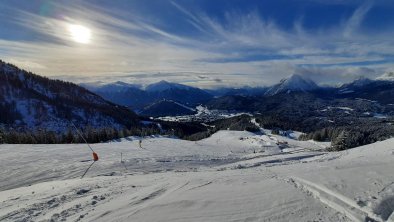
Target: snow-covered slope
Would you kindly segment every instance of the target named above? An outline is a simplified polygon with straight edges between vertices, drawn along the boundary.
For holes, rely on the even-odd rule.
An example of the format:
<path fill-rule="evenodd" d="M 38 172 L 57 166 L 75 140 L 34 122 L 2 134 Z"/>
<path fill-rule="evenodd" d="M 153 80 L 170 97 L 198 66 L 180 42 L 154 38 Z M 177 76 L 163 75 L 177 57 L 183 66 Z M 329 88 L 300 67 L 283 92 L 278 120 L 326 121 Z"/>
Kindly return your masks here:
<path fill-rule="evenodd" d="M 91 145 L 100 154 L 100 160 L 96 162 L 83 180 L 78 178 L 88 166 L 89 162 L 80 162 L 90 155 L 86 145 L 1 145 L 0 166 L 3 172 L 0 176 L 0 221 L 43 221 L 48 220 L 63 221 L 337 221 L 392 221 L 394 206 L 394 175 L 392 171 L 394 164 L 394 139 L 388 140 L 342 152 L 327 153 L 320 150 L 320 144 L 304 141 L 297 141 L 274 135 L 256 135 L 248 132 L 220 131 L 209 138 L 195 142 L 162 137 L 143 138 L 142 149 L 138 145 L 138 138 L 130 138 L 117 142 Z M 124 162 L 120 163 L 120 152 Z"/>
<path fill-rule="evenodd" d="M 311 80 L 296 74 L 294 74 L 290 76 L 290 77 L 283 79 L 277 84 L 273 86 L 267 90 L 266 95 L 274 95 L 280 93 L 296 92 L 299 91 L 304 92 L 314 90 L 318 88 L 318 86 Z"/>
<path fill-rule="evenodd" d="M 137 116 L 131 111 L 123 107 L 120 107 L 83 88 L 72 83 L 57 80 L 53 80 L 28 72 L 10 64 L 5 63 L 0 60 L 0 125 L 5 124 L 10 127 L 26 128 L 35 130 L 40 129 L 55 131 L 66 131 L 70 126 L 71 119 L 76 125 L 98 127 L 105 127 L 109 126 L 114 127 L 130 126 L 137 121 Z"/>

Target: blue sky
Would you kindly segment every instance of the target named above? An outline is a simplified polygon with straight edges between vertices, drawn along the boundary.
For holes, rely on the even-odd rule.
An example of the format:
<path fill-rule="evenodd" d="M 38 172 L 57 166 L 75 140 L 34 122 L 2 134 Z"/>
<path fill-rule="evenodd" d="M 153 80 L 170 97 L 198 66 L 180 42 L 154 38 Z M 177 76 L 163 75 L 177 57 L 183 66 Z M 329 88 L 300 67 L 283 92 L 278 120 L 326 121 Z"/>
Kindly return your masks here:
<path fill-rule="evenodd" d="M 372 78 L 394 70 L 394 1 L 388 0 L 371 1 L 351 0 L 174 0 L 121 0 L 59 1 L 37 0 L 26 1 L 16 0 L 5 0 L 0 2 L 0 58 L 39 74 L 76 81 L 123 81 L 143 84 L 158 81 L 163 79 L 203 87 L 252 85 L 257 86 L 269 85 L 293 73 L 304 75 L 322 84 L 332 84 L 350 81 L 361 76 Z M 86 28 L 90 34 L 89 41 L 81 43 L 69 29 L 76 26 Z"/>

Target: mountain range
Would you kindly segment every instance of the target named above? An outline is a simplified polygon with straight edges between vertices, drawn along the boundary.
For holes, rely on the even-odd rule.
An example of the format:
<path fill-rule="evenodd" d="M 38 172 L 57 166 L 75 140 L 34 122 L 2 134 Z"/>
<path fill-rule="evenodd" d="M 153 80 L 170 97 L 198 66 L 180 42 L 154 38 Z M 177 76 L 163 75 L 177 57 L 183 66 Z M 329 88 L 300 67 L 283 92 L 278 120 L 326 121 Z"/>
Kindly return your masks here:
<path fill-rule="evenodd" d="M 206 104 L 209 109 L 230 110 L 280 116 L 292 119 L 303 119 L 313 117 L 320 119 L 328 119 L 349 117 L 394 116 L 394 81 L 381 80 L 359 79 L 347 84 L 337 87 L 320 87 L 309 80 L 305 80 L 298 76 L 294 76 L 284 80 L 268 89 L 264 95 L 256 96 L 247 96 L 229 95 L 213 99 Z"/>
<path fill-rule="evenodd" d="M 212 108 L 226 110 L 237 110 L 260 111 L 257 107 L 251 109 L 250 107 L 264 101 L 275 101 L 283 95 L 296 94 L 299 96 L 309 94 L 318 99 L 323 99 L 327 101 L 339 99 L 352 99 L 361 98 L 376 101 L 385 104 L 389 104 L 394 103 L 393 98 L 394 91 L 392 73 L 388 73 L 375 80 L 365 78 L 361 78 L 349 83 L 336 87 L 322 87 L 304 76 L 295 74 L 283 79 L 278 83 L 269 87 L 254 87 L 206 89 L 201 89 L 176 83 L 171 83 L 166 81 L 162 81 L 145 86 L 137 85 L 120 82 L 99 85 L 83 84 L 82 85 L 108 100 L 118 104 L 127 106 L 142 115 L 149 116 L 161 116 L 173 114 L 180 115 L 187 115 L 191 113 L 190 109 L 185 108 L 181 106 L 191 107 L 192 108 L 199 104 L 206 105 Z"/>
<path fill-rule="evenodd" d="M 206 102 L 213 98 L 213 95 L 201 89 L 176 83 L 171 83 L 163 80 L 159 82 L 151 84 L 145 87 L 119 82 L 101 85 L 97 85 L 90 83 L 80 85 L 92 91 L 106 99 L 120 105 L 126 106 L 135 111 L 140 112 L 153 104 L 163 100 L 172 101 L 188 106 L 194 107 L 199 104 Z"/>
<path fill-rule="evenodd" d="M 224 96 L 248 96 L 273 95 L 285 92 L 296 92 L 301 91 L 305 92 L 319 88 L 313 81 L 304 78 L 299 75 L 293 75 L 288 78 L 281 80 L 281 82 L 271 87 L 253 87 L 231 88 L 205 89 L 201 89 L 176 83 L 172 83 L 164 80 L 148 85 L 144 87 L 140 85 L 126 83 L 118 81 L 113 83 L 106 84 L 98 83 L 82 83 L 80 85 L 110 101 L 120 105 L 126 106 L 135 111 L 143 115 L 149 114 L 162 115 L 157 110 L 163 110 L 163 116 L 166 109 L 166 113 L 186 114 L 190 113 L 190 109 L 185 109 L 178 106 L 181 104 L 188 107 L 194 107 L 198 105 L 207 103 L 214 98 Z"/>
<path fill-rule="evenodd" d="M 321 87 L 312 81 L 300 75 L 293 75 L 270 87 L 245 88 L 231 89 L 206 90 L 180 84 L 163 81 L 145 86 L 120 82 L 108 84 L 98 83 L 86 83 L 79 86 L 73 83 L 42 77 L 1 61 L 0 66 L 0 127 L 11 127 L 17 129 L 43 129 L 57 131 L 63 131 L 70 127 L 71 122 L 79 126 L 89 126 L 98 128 L 109 126 L 117 128 L 128 127 L 139 124 L 139 117 L 133 110 L 137 111 L 140 116 L 154 117 L 182 115 L 188 115 L 196 113 L 195 106 L 203 105 L 210 109 L 247 112 L 271 115 L 302 118 L 308 116 L 313 116 L 317 118 L 342 117 L 354 116 L 365 117 L 377 115 L 390 116 L 394 115 L 394 81 L 392 81 L 392 73 L 385 74 L 380 78 L 374 80 L 362 78 L 337 87 Z"/>

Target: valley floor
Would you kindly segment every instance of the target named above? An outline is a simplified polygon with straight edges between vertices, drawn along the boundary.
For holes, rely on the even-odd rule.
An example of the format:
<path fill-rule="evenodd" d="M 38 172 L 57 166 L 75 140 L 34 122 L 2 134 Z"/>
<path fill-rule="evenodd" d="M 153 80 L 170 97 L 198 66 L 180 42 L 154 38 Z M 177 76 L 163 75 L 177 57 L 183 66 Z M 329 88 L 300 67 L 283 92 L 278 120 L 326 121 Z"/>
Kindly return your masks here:
<path fill-rule="evenodd" d="M 267 135 L 256 135 L 248 132 L 220 131 L 209 138 L 195 142 L 163 137 L 143 138 L 142 149 L 138 144 L 139 138 L 129 138 L 116 142 L 97 144 L 92 145 L 100 157 L 83 179 L 79 179 L 90 163 L 83 160 L 91 158 L 89 150 L 84 144 L 76 145 L 0 145 L 1 152 L 0 161 L 1 172 L 0 179 L 0 221 L 216 221 L 394 221 L 394 160 L 394 139 L 388 140 L 341 152 L 324 152 L 322 148 L 327 145 L 310 141 L 298 141 L 279 136 Z M 123 163 L 120 161 L 121 152 Z"/>

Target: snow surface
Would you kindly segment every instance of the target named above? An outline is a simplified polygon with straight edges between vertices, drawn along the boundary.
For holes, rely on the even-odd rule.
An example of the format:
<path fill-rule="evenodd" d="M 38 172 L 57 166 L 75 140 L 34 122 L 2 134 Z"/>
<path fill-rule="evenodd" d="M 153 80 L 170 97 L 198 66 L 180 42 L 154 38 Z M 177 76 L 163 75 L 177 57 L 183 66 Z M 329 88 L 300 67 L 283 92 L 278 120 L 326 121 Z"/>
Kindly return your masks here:
<path fill-rule="evenodd" d="M 195 142 L 163 137 L 151 137 L 143 138 L 132 137 L 113 142 L 91 145 L 99 155 L 101 159 L 94 164 L 83 180 L 79 178 L 91 162 L 82 161 L 90 158 L 90 151 L 85 144 L 69 145 L 1 145 L 0 166 L 2 170 L 0 177 L 0 221 L 175 221 L 393 221 L 394 199 L 394 175 L 392 171 L 394 164 L 394 139 L 387 140 L 341 152 L 326 152 L 321 148 L 330 144 L 307 141 L 299 141 L 271 134 L 259 135 L 242 131 L 220 131 L 206 139 Z M 142 138 L 142 148 L 138 144 Z"/>

